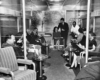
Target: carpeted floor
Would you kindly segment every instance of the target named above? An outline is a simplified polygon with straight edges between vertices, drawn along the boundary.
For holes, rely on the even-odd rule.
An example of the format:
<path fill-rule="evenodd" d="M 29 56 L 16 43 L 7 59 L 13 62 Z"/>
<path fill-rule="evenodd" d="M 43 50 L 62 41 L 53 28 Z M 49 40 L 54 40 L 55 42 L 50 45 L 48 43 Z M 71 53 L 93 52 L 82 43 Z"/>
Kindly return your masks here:
<path fill-rule="evenodd" d="M 72 72 L 74 71 L 70 69 L 65 66 L 64 66 L 66 62 L 64 60 L 61 56 L 62 53 L 60 51 L 54 50 L 50 52 L 50 54 L 51 58 L 46 61 L 48 62 L 52 65 L 50 67 L 44 68 L 45 72 L 46 77 L 47 75 L 47 80 L 74 80 L 75 76 L 74 72 Z"/>

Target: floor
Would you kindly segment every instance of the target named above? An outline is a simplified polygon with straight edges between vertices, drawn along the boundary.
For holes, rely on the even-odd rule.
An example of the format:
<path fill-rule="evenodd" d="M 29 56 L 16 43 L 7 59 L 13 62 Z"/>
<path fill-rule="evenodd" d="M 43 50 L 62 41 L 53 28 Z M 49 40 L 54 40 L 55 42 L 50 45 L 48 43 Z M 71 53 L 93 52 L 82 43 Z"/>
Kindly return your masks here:
<path fill-rule="evenodd" d="M 51 64 L 51 66 L 46 68 L 44 68 L 45 72 L 46 77 L 47 75 L 47 80 L 74 80 L 75 76 L 74 72 L 71 68 L 70 70 L 67 66 L 66 68 L 65 63 L 66 63 L 65 60 L 64 61 L 63 57 L 61 57 L 62 52 L 61 51 L 53 50 L 48 54 L 52 57 L 46 61 Z"/>

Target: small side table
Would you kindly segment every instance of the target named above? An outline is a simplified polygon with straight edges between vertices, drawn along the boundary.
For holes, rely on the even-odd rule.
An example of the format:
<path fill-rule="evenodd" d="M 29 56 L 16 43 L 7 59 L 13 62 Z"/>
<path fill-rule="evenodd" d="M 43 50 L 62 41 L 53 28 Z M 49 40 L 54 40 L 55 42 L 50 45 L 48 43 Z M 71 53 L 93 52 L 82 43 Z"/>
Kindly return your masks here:
<path fill-rule="evenodd" d="M 39 76 L 37 80 L 46 80 L 48 78 L 46 76 L 42 74 L 42 62 L 45 58 L 41 55 L 38 55 L 40 56 L 36 59 L 39 61 L 40 69 L 40 71 Z"/>

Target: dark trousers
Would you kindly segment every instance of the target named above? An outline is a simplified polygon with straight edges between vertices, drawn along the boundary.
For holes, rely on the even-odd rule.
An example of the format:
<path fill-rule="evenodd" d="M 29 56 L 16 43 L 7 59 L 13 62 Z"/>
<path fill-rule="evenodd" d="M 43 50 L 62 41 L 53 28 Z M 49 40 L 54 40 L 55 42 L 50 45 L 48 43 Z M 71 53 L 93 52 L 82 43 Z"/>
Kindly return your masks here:
<path fill-rule="evenodd" d="M 68 46 L 67 45 L 67 37 L 63 37 L 64 39 L 64 47 Z"/>
<path fill-rule="evenodd" d="M 46 54 L 46 46 L 43 45 L 41 46 L 42 54 Z"/>
<path fill-rule="evenodd" d="M 61 32 L 61 35 L 64 39 L 64 47 L 68 46 L 67 45 L 67 43 L 68 33 L 64 32 Z"/>

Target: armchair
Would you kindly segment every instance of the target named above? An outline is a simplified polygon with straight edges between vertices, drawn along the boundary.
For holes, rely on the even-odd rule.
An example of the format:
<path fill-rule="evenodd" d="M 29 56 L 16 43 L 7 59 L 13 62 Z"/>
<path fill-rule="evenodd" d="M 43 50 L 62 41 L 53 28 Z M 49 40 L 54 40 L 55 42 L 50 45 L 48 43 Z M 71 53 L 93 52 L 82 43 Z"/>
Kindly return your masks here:
<path fill-rule="evenodd" d="M 35 65 L 32 61 L 28 60 L 24 60 L 20 59 L 17 60 L 15 54 L 15 53 L 12 47 L 8 47 L 4 48 L 1 48 L 0 51 L 0 73 L 6 74 L 7 76 L 7 74 L 10 75 L 9 77 L 4 75 L 5 76 L 0 76 L 6 80 L 36 80 L 36 78 Z M 19 70 L 18 68 L 18 64 L 16 63 L 20 62 L 18 63 L 29 64 L 27 65 L 32 64 L 34 65 L 34 70 L 28 70 L 30 69 L 24 70 Z"/>

